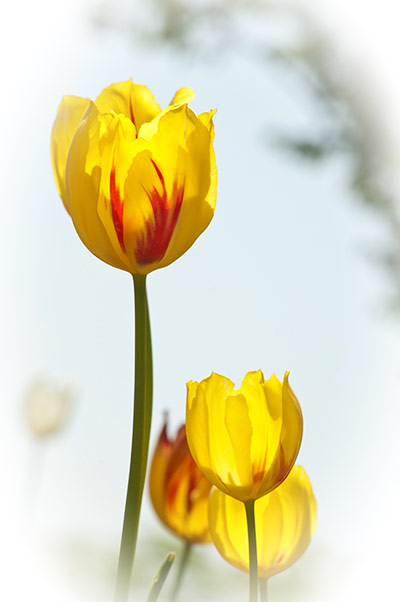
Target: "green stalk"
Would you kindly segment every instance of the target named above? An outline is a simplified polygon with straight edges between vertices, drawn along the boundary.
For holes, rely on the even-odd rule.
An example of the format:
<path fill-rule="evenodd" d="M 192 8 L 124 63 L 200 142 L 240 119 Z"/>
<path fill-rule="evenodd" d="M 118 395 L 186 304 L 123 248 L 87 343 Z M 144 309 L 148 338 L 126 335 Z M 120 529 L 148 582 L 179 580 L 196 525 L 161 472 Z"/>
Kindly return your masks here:
<path fill-rule="evenodd" d="M 115 597 L 115 602 L 127 602 L 130 584 L 136 547 L 140 513 L 147 464 L 152 408 L 152 353 L 149 314 L 146 289 L 146 275 L 134 275 L 135 319 L 135 372 L 133 429 L 130 468 L 121 541 Z"/>
<path fill-rule="evenodd" d="M 171 594 L 169 598 L 169 602 L 175 602 L 181 585 L 183 576 L 186 568 L 192 547 L 191 543 L 185 540 L 184 546 L 181 557 L 180 556 L 178 571 Z"/>
<path fill-rule="evenodd" d="M 257 602 L 258 598 L 258 568 L 257 553 L 256 534 L 255 525 L 254 504 L 254 500 L 249 500 L 243 504 L 245 504 L 247 522 L 249 553 L 249 602 Z"/>
<path fill-rule="evenodd" d="M 267 578 L 260 578 L 259 581 L 260 601 L 261 602 L 267 602 L 268 596 L 268 590 L 267 586 L 268 580 Z"/>

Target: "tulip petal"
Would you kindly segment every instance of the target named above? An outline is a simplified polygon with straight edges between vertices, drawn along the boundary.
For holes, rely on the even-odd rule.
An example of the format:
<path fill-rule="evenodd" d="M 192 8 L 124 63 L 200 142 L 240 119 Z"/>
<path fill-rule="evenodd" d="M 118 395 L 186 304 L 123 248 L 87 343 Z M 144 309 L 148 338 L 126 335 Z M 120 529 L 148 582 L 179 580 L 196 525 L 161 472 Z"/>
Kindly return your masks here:
<path fill-rule="evenodd" d="M 95 103 L 90 103 L 89 107 L 79 126 L 72 142 L 68 158 L 66 173 L 67 189 L 67 208 L 72 218 L 76 230 L 82 241 L 93 254 L 112 266 L 131 271 L 129 264 L 118 244 L 117 235 L 114 234 L 115 240 L 113 245 L 109 235 L 98 213 L 99 200 L 102 196 L 100 183 L 102 174 L 100 151 L 101 138 L 100 134 L 102 126 Z M 111 125 L 113 119 L 110 115 L 108 119 Z"/>
<path fill-rule="evenodd" d="M 200 383 L 190 381 L 187 385 L 188 392 L 187 399 L 187 426 L 186 431 L 189 448 L 194 459 L 204 474 L 211 482 L 225 491 L 229 491 L 225 483 L 229 480 L 227 471 L 232 464 L 231 459 L 227 454 L 232 454 L 228 435 L 225 429 L 221 429 L 217 416 L 224 416 L 224 404 L 226 397 L 230 395 L 234 385 L 232 381 L 216 373 L 212 374 Z M 209 408 L 208 400 L 213 399 L 213 409 Z"/>
<path fill-rule="evenodd" d="M 249 454 L 251 460 L 252 468 L 253 493 L 256 493 L 265 477 L 267 453 L 270 446 L 271 442 L 268 436 L 268 428 L 269 416 L 263 388 L 264 382 L 264 378 L 260 369 L 259 371 L 250 372 L 245 376 L 241 385 L 240 391 L 246 400 L 251 424 L 256 425 L 255 434 L 252 438 L 252 442 Z"/>
<path fill-rule="evenodd" d="M 182 204 L 184 192 L 183 182 L 177 178 L 170 184 L 165 175 L 165 166 L 156 160 L 150 151 L 143 151 L 134 157 L 126 179 L 124 193 L 126 205 L 126 216 L 125 221 L 127 225 L 124 235 L 126 250 L 132 262 L 136 263 L 138 272 L 147 273 L 156 267 L 160 267 L 165 255 L 178 219 Z"/>
<path fill-rule="evenodd" d="M 174 153 L 163 155 L 162 164 L 165 166 L 168 180 L 168 172 L 174 181 L 182 182 L 184 186 L 184 193 L 182 206 L 167 252 L 158 267 L 169 265 L 181 255 L 186 252 L 208 225 L 213 217 L 216 201 L 216 193 L 217 175 L 211 137 L 209 131 L 186 105 L 176 108 L 169 111 L 160 121 L 160 141 L 165 149 L 165 141 L 173 130 L 184 132 L 182 137 L 179 141 Z M 152 140 L 155 146 L 154 154 L 157 158 L 156 136 Z"/>
<path fill-rule="evenodd" d="M 268 443 L 265 467 L 266 472 L 270 471 L 272 477 L 271 481 L 278 485 L 288 473 L 291 467 L 287 471 L 284 475 L 277 477 L 277 471 L 279 474 L 280 470 L 276 465 L 280 462 L 282 452 L 281 443 L 281 437 L 283 417 L 283 391 L 282 384 L 274 373 L 264 384 L 263 388 L 265 397 L 268 417 L 267 423 L 267 433 Z M 268 493 L 272 488 L 270 482 L 270 486 L 266 485 L 262 493 Z"/>
<path fill-rule="evenodd" d="M 199 114 L 198 118 L 208 130 L 210 132 L 211 138 L 213 141 L 214 139 L 214 127 L 213 118 L 217 111 L 218 110 L 214 109 L 213 110 Z"/>
<path fill-rule="evenodd" d="M 181 87 L 175 94 L 170 103 L 170 105 L 184 104 L 186 103 L 187 104 L 191 103 L 194 99 L 196 95 L 193 89 L 189 87 Z"/>
<path fill-rule="evenodd" d="M 131 273 L 138 273 L 137 266 L 134 255 L 127 246 L 127 238 L 129 244 L 129 237 L 132 218 L 129 209 L 129 201 L 126 197 L 125 191 L 127 178 L 136 154 L 140 152 L 141 142 L 136 139 L 136 129 L 131 120 L 124 116 L 112 114 L 98 114 L 102 134 L 99 141 L 101 156 L 102 173 L 101 178 L 101 186 L 97 208 L 98 213 L 112 245 L 116 253 L 128 267 Z M 134 221 L 135 228 L 138 227 L 136 214 Z"/>
<path fill-rule="evenodd" d="M 300 405 L 288 381 L 289 372 L 286 371 L 284 379 L 282 391 L 283 408 L 281 441 L 283 453 L 283 462 L 282 471 L 288 473 L 294 464 L 299 451 L 302 439 L 303 429 L 303 419 Z"/>
<path fill-rule="evenodd" d="M 211 468 L 210 446 L 208 422 L 208 410 L 205 402 L 203 390 L 196 381 L 189 381 L 187 384 L 187 415 L 190 419 L 186 423 L 186 432 L 188 445 L 191 453 L 197 464 L 208 478 L 215 476 Z M 196 423 L 202 425 L 202 428 L 196 429 Z"/>
<path fill-rule="evenodd" d="M 259 578 L 268 578 L 288 568 L 304 553 L 312 538 L 316 527 L 317 513 L 316 502 L 308 476 L 301 466 L 295 466 L 285 481 L 272 492 L 258 499 L 255 504 L 255 514 Z M 245 505 L 215 488 L 211 493 L 209 505 L 209 525 L 213 542 L 222 556 L 233 565 L 242 570 L 248 571 L 248 544 Z"/>
<path fill-rule="evenodd" d="M 150 470 L 150 495 L 153 506 L 157 514 L 164 524 L 178 536 L 192 543 L 206 543 L 211 541 L 208 526 L 208 499 L 212 485 L 204 476 L 195 463 L 188 448 L 184 425 L 180 428 L 176 438 L 169 440 L 167 434 L 167 425 L 165 424 L 160 435 L 153 457 Z"/>
<path fill-rule="evenodd" d="M 270 498 L 268 507 L 264 508 L 264 516 L 262 520 L 264 527 L 262 531 L 263 548 L 260 552 L 263 572 L 263 577 L 268 577 L 283 571 L 297 561 L 306 550 L 315 532 L 317 521 L 317 503 L 309 479 L 304 469 L 300 466 L 294 466 L 288 477 L 279 487 L 266 497 Z M 281 515 L 280 528 L 275 535 L 280 537 L 277 542 L 275 555 L 268 554 L 267 527 L 270 534 L 277 517 L 279 511 Z M 260 506 L 261 513 L 263 509 L 261 502 L 265 497 L 255 503 Z"/>
<path fill-rule="evenodd" d="M 255 512 L 257 517 L 256 530 L 256 535 L 258 538 L 257 546 L 259 554 L 259 572 L 261 577 L 262 570 L 266 567 L 273 567 L 282 563 L 282 545 L 281 545 L 285 521 L 290 524 L 289 531 L 292 524 L 292 512 L 284 516 L 283 506 L 281 496 L 272 494 L 279 493 L 277 488 L 272 492 L 257 500 L 255 504 Z M 266 523 L 268 526 L 268 538 L 265 527 Z M 247 562 L 244 569 L 247 570 Z M 268 519 L 273 516 L 273 520 Z"/>
<path fill-rule="evenodd" d="M 209 527 L 213 543 L 224 559 L 237 568 L 242 570 L 246 570 L 247 566 L 243 558 L 248 558 L 248 541 L 245 508 L 243 503 L 223 493 L 218 489 L 214 488 L 211 492 L 209 502 L 208 512 L 209 516 Z M 235 524 L 235 528 L 231 527 Z"/>
<path fill-rule="evenodd" d="M 234 476 L 233 471 L 236 471 L 234 453 L 228 431 L 224 423 L 226 403 L 226 399 L 229 397 L 233 390 L 234 383 L 228 379 L 216 373 L 212 373 L 211 376 L 203 380 L 200 384 L 200 390 L 204 395 L 205 404 L 207 407 L 209 425 L 208 429 L 209 453 L 213 475 L 211 477 L 206 471 L 205 473 L 208 479 L 228 493 L 232 490 L 232 484 Z M 212 399 L 212 406 L 208 403 Z M 198 401 L 200 406 L 201 396 Z M 202 468 L 203 472 L 206 470 Z"/>
<path fill-rule="evenodd" d="M 123 163 L 129 155 L 131 162 L 124 184 L 122 195 L 124 199 L 124 245 L 131 264 L 138 273 L 147 273 L 170 264 L 188 249 L 209 223 L 214 212 L 216 189 L 216 173 L 211 170 L 211 141 L 209 132 L 191 111 L 185 105 L 169 109 L 147 126 L 157 128 L 148 138 L 142 136 L 143 126 L 133 148 L 126 151 L 122 142 L 115 154 L 115 165 Z M 210 201 L 210 193 L 214 196 Z"/>
<path fill-rule="evenodd" d="M 249 496 L 254 486 L 251 461 L 251 446 L 253 434 L 253 430 L 249 415 L 248 405 L 245 397 L 240 394 L 234 394 L 227 397 L 225 405 L 225 423 L 227 431 L 229 435 L 231 452 L 233 461 L 225 464 L 229 471 L 234 468 L 233 474 L 228 473 L 223 479 L 228 489 L 234 493 L 235 491 L 235 483 L 240 482 L 243 496 L 247 490 Z"/>
<path fill-rule="evenodd" d="M 153 93 L 144 85 L 134 83 L 130 80 L 113 84 L 104 89 L 97 98 L 95 102 L 100 112 L 106 113 L 112 111 L 117 114 L 121 114 L 130 119 L 138 131 L 142 124 L 150 121 L 161 112 L 160 106 L 156 103 Z"/>
<path fill-rule="evenodd" d="M 164 480 L 172 450 L 172 443 L 168 440 L 167 433 L 167 426 L 165 423 L 155 449 L 153 455 L 149 479 L 149 483 L 150 495 L 153 506 L 157 514 L 165 524 L 167 520 L 167 517 L 165 499 L 165 484 Z"/>
<path fill-rule="evenodd" d="M 67 159 L 71 143 L 79 124 L 90 103 L 90 99 L 70 96 L 64 96 L 59 106 L 56 118 L 52 129 L 51 140 L 51 151 L 53 171 L 58 191 L 68 212 L 66 200 L 66 180 L 65 182 Z"/>

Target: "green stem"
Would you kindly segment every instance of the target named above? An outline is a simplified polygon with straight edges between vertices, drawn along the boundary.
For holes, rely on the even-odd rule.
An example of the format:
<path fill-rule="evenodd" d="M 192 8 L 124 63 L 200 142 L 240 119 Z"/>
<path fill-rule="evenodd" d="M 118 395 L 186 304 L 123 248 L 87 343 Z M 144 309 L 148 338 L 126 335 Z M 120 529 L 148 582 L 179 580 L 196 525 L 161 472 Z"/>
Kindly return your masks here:
<path fill-rule="evenodd" d="M 114 602 L 127 602 L 136 546 L 142 497 L 146 472 L 151 421 L 152 407 L 152 355 L 150 325 L 146 288 L 146 275 L 134 275 L 135 319 L 135 372 L 133 429 L 130 466 L 119 559 L 117 581 Z"/>
<path fill-rule="evenodd" d="M 260 578 L 259 581 L 260 601 L 261 602 L 267 602 L 268 596 L 268 588 L 267 590 L 268 579 L 266 578 Z"/>
<path fill-rule="evenodd" d="M 255 525 L 254 504 L 254 500 L 249 500 L 244 502 L 246 511 L 248 534 L 249 558 L 249 602 L 257 602 L 258 598 L 258 568 L 257 553 L 256 534 Z"/>
<path fill-rule="evenodd" d="M 186 541 L 180 558 L 179 563 L 178 571 L 173 588 L 170 595 L 169 602 L 175 602 L 181 585 L 183 576 L 186 568 L 192 547 L 191 543 Z"/>

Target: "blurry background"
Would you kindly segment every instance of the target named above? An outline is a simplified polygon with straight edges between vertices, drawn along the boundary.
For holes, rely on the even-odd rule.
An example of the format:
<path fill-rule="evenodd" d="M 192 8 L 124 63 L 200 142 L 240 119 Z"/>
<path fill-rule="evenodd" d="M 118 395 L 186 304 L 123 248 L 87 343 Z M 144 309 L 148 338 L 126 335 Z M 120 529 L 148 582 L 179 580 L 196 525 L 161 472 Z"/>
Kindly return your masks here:
<path fill-rule="evenodd" d="M 107 601 L 112 600 L 126 486 L 131 432 L 133 352 L 132 284 L 129 276 L 96 260 L 79 240 L 57 194 L 51 171 L 49 140 L 52 123 L 63 93 L 94 98 L 107 84 L 130 78 L 149 86 L 164 107 L 179 87 L 189 84 L 198 94 L 193 106 L 196 113 L 217 107 L 215 144 L 219 174 L 218 203 L 214 221 L 190 251 L 172 266 L 149 275 L 149 290 L 154 350 L 155 397 L 152 442 L 159 435 L 163 410 L 168 409 L 173 432 L 184 419 L 186 380 L 205 378 L 213 369 L 239 383 L 246 371 L 261 368 L 266 375 L 291 370 L 291 383 L 304 409 L 305 431 L 299 462 L 307 469 L 319 504 L 319 526 L 309 550 L 295 566 L 270 582 L 270 599 L 308 602 L 383 599 L 396 591 L 400 491 L 398 446 L 400 377 L 400 339 L 399 136 L 398 11 L 392 1 L 351 2 L 240 0 L 91 0 L 8 4 L 1 22 L 2 83 L 1 206 L 1 453 L 1 596 L 8 600 Z M 211 547 L 198 548 L 181 597 L 197 591 L 199 600 L 244 600 L 247 595 L 247 578 L 225 563 Z M 168 549 L 179 550 L 181 544 L 165 532 L 152 513 L 146 491 L 139 545 L 136 586 L 131 599 L 144 600 L 148 585 Z M 66 401 L 65 424 L 49 437 L 35 437 L 26 418 L 26 398 L 42 385 Z"/>

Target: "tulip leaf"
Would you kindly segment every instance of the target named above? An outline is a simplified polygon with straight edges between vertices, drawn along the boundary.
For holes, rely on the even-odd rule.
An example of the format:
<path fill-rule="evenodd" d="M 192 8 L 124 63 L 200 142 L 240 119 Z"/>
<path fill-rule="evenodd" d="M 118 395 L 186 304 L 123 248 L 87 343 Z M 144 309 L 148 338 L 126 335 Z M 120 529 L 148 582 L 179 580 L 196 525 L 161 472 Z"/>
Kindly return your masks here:
<path fill-rule="evenodd" d="M 175 552 L 169 552 L 164 561 L 160 567 L 152 582 L 148 597 L 146 602 L 157 602 L 160 592 L 167 577 L 170 569 L 175 558 Z"/>

